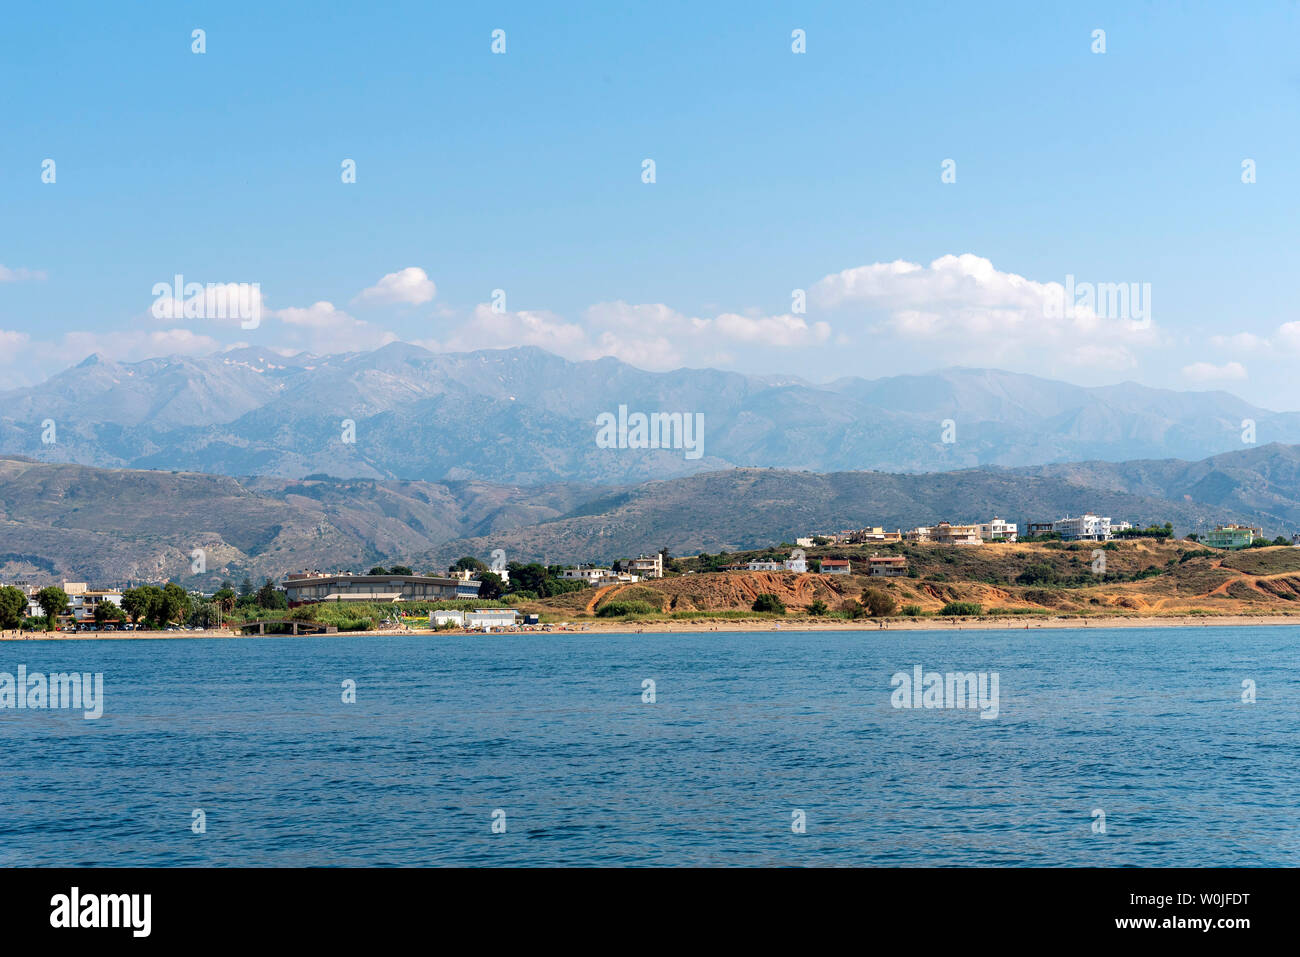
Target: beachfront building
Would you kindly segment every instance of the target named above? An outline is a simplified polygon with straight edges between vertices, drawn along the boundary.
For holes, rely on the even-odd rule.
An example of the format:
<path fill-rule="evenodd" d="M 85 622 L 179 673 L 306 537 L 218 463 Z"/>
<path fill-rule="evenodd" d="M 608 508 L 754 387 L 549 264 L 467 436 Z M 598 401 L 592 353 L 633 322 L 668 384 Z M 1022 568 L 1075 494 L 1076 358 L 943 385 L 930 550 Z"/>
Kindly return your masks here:
<path fill-rule="evenodd" d="M 116 605 L 120 610 L 122 598 L 122 590 L 94 590 L 86 588 L 83 583 L 81 589 L 75 593 L 67 589 L 72 583 L 64 583 L 64 589 L 69 597 L 70 612 L 73 620 L 78 623 L 94 622 L 96 608 L 105 603 Z"/>
<path fill-rule="evenodd" d="M 1106 541 L 1112 537 L 1109 517 L 1102 517 L 1089 513 L 1076 517 L 1067 517 L 1053 522 L 1053 531 L 1060 535 L 1063 541 Z"/>
<path fill-rule="evenodd" d="M 439 601 L 477 598 L 481 583 L 476 580 L 463 581 L 453 577 L 386 575 L 367 575 L 302 573 L 287 576 L 284 585 L 289 606 L 294 607 L 302 604 L 329 601 L 366 602 Z"/>
<path fill-rule="evenodd" d="M 821 570 L 823 574 L 836 575 L 847 575 L 851 574 L 851 565 L 849 560 L 845 559 L 823 559 L 821 562 Z"/>
<path fill-rule="evenodd" d="M 480 629 L 512 627 L 517 625 L 520 614 L 517 610 L 499 609 L 484 610 L 480 609 L 464 614 L 464 627 L 471 629 Z"/>
<path fill-rule="evenodd" d="M 1015 542 L 1017 538 L 1017 523 L 1009 523 L 995 516 L 991 521 L 979 524 L 978 528 L 981 540 L 986 542 L 993 541 Z"/>
<path fill-rule="evenodd" d="M 1221 525 L 1205 535 L 1201 542 L 1211 547 L 1225 549 L 1238 549 L 1247 547 L 1252 544 L 1255 539 L 1263 536 L 1262 528 L 1235 524 Z"/>
<path fill-rule="evenodd" d="M 907 570 L 906 558 L 899 556 L 880 556 L 872 555 L 868 561 L 868 575 L 872 577 L 897 577 L 905 575 Z"/>

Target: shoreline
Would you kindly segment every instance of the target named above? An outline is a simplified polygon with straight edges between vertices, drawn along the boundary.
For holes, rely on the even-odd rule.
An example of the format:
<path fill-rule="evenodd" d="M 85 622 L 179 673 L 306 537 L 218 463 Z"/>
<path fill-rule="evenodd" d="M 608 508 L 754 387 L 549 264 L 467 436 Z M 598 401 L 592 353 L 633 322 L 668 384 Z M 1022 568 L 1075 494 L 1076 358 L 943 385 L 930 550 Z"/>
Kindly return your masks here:
<path fill-rule="evenodd" d="M 301 639 L 323 637 L 500 637 L 517 634 L 606 634 L 743 633 L 847 631 L 1010 631 L 1071 629 L 1300 626 L 1300 615 L 1249 616 L 1245 615 L 1189 616 L 1107 616 L 1085 617 L 1051 616 L 1033 620 L 1015 619 L 1004 616 L 962 619 L 932 618 L 887 618 L 882 626 L 877 618 L 852 621 L 798 620 L 688 620 L 627 622 L 605 619 L 570 622 L 564 628 L 557 624 L 488 632 L 419 628 L 387 629 L 319 635 L 298 635 Z M 0 633 L 0 642 L 105 640 L 110 641 L 200 639 L 258 639 L 296 637 L 288 635 L 256 635 L 216 629 L 186 632 L 150 631 L 128 632 L 12 632 Z"/>

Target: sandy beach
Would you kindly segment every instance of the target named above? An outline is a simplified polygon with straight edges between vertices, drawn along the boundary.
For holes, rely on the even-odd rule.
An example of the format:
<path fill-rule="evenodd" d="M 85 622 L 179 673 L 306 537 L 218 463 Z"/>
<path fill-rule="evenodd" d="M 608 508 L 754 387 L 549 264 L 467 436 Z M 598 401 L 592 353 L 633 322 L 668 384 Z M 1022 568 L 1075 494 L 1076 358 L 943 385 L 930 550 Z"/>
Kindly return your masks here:
<path fill-rule="evenodd" d="M 859 631 L 1040 630 L 1094 628 L 1182 628 L 1203 627 L 1300 626 L 1300 616 L 1226 616 L 1043 616 L 1030 619 L 1001 616 L 974 618 L 906 618 L 843 620 L 689 620 L 631 622 L 600 619 L 490 632 L 495 637 L 519 632 L 611 634 L 728 632 L 823 631 Z M 209 638 L 259 640 L 290 635 L 243 635 L 224 628 L 196 631 L 81 632 L 73 633 L 51 632 L 21 633 L 14 631 L 0 633 L 0 641 L 157 640 Z M 299 635 L 303 639 L 318 637 L 423 636 L 453 637 L 484 636 L 479 632 L 406 628 L 341 633 L 332 635 Z"/>

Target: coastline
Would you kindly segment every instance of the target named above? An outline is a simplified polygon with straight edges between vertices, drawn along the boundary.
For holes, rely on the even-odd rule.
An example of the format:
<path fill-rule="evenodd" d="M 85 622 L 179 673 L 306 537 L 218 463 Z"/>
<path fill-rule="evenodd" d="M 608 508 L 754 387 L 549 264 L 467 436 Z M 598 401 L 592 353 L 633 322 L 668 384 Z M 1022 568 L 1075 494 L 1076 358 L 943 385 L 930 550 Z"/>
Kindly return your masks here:
<path fill-rule="evenodd" d="M 382 629 L 360 632 L 345 632 L 329 635 L 299 635 L 301 639 L 324 637 L 498 637 L 522 633 L 557 634 L 601 634 L 746 633 L 834 631 L 954 631 L 963 630 L 1008 631 L 1073 629 L 1231 627 L 1300 625 L 1300 615 L 1278 615 L 1262 616 L 1232 615 L 1215 616 L 1193 615 L 1185 616 L 1046 616 L 1032 620 L 1014 620 L 1005 616 L 958 619 L 936 618 L 885 618 L 883 628 L 877 619 L 841 620 L 719 620 L 625 621 L 597 619 L 521 629 L 484 633 L 461 630 L 435 630 L 427 628 Z M 149 631 L 131 632 L 74 632 L 0 633 L 0 642 L 109 640 L 240 639 L 252 640 L 292 637 L 288 635 L 257 635 L 216 629 L 186 632 Z"/>

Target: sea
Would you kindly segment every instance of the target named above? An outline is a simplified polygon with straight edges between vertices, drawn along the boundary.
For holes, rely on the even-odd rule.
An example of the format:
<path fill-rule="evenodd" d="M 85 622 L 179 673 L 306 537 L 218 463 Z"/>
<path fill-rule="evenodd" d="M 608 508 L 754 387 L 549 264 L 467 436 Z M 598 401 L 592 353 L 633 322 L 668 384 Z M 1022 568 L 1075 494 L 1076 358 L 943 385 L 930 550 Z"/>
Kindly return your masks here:
<path fill-rule="evenodd" d="M 1300 629 L 1291 626 L 1104 629 L 1081 629 L 635 634 L 536 633 L 483 636 L 340 636 L 221 639 L 19 641 L 0 644 L 0 673 L 102 673 L 102 717 L 87 719 L 83 709 L 0 707 L 0 866 L 1300 866 Z M 962 698 L 965 676 L 985 690 L 982 707 Z"/>

